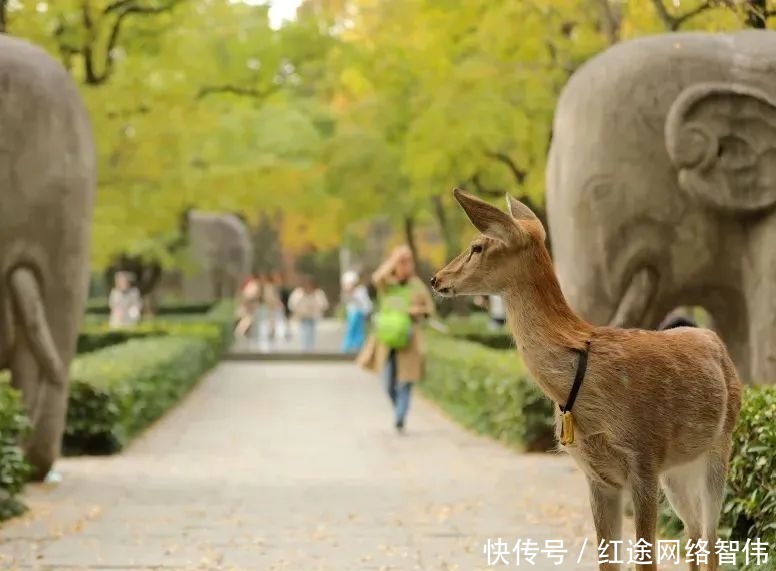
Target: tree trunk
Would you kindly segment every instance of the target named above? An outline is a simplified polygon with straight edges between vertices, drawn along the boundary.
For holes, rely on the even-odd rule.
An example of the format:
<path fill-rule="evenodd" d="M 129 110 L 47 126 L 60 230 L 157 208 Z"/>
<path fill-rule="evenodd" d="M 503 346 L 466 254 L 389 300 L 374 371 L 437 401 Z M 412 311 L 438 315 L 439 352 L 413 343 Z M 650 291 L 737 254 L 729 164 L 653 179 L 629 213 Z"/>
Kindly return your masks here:
<path fill-rule="evenodd" d="M 431 198 L 434 214 L 440 229 L 445 246 L 445 253 L 447 261 L 453 258 L 459 253 L 460 245 L 457 233 L 453 230 L 441 196 L 437 195 Z"/>
<path fill-rule="evenodd" d="M 7 6 L 8 0 L 0 0 L 0 33 L 6 33 L 7 23 Z"/>
<path fill-rule="evenodd" d="M 746 5 L 746 11 L 747 15 L 746 22 L 747 26 L 756 29 L 766 29 L 767 25 L 767 0 L 747 0 Z"/>
<path fill-rule="evenodd" d="M 404 216 L 404 225 L 405 239 L 407 244 L 411 250 L 414 257 L 416 261 L 418 258 L 418 254 L 414 234 L 414 230 L 415 222 L 413 217 L 409 215 Z"/>

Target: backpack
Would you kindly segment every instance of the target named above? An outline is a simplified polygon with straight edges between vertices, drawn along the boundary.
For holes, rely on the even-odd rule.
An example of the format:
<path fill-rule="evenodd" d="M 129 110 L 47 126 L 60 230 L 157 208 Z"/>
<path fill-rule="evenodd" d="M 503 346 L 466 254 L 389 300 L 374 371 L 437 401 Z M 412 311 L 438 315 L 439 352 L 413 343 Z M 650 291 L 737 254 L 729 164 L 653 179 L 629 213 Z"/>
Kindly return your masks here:
<path fill-rule="evenodd" d="M 392 349 L 403 349 L 409 344 L 413 323 L 409 310 L 411 303 L 411 288 L 407 285 L 395 285 L 390 287 L 386 293 L 380 296 L 379 311 L 374 315 L 375 327 L 375 338 Z"/>

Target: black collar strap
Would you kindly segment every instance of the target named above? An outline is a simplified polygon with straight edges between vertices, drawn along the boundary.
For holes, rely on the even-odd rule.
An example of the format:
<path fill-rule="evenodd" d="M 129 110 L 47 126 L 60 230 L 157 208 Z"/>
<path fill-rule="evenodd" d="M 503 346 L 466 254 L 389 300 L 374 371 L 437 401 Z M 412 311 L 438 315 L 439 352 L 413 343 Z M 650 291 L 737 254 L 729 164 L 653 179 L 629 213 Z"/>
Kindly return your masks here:
<path fill-rule="evenodd" d="M 574 351 L 579 352 L 579 358 L 577 368 L 572 386 L 565 406 L 560 406 L 561 412 L 571 412 L 584 378 L 586 371 L 588 359 L 588 355 L 591 341 L 587 340 L 584 350 L 578 349 Z"/>

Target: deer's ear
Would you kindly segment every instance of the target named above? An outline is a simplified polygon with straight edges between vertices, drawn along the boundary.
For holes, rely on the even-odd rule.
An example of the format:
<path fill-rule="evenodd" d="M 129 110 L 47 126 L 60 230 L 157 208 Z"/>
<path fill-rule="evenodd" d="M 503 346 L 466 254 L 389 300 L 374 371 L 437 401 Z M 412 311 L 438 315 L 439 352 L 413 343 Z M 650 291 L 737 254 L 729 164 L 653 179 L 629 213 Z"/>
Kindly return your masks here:
<path fill-rule="evenodd" d="M 539 220 L 535 213 L 526 205 L 512 196 L 512 195 L 506 192 L 506 197 L 507 207 L 512 217 L 517 220 L 533 220 L 537 221 Z"/>
<path fill-rule="evenodd" d="M 456 188 L 453 192 L 455 197 L 475 227 L 483 234 L 506 243 L 514 242 L 520 236 L 520 230 L 510 215 L 483 201 Z"/>
<path fill-rule="evenodd" d="M 546 239 L 546 232 L 541 221 L 533 211 L 525 204 L 507 193 L 506 196 L 507 207 L 513 219 L 517 221 L 519 226 L 523 229 L 529 231 L 533 231 L 542 242 Z"/>

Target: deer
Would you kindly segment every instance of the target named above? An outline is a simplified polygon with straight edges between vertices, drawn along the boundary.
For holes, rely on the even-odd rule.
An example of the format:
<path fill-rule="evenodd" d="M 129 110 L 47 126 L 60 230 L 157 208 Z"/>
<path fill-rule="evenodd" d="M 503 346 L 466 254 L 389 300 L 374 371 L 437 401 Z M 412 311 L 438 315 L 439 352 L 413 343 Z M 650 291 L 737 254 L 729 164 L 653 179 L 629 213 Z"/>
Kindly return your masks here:
<path fill-rule="evenodd" d="M 709 571 L 720 569 L 715 549 L 734 429 L 741 407 L 741 383 L 723 341 L 710 329 L 679 327 L 658 331 L 594 326 L 575 313 L 565 300 L 545 243 L 547 234 L 537 215 L 527 206 L 507 193 L 507 213 L 459 189 L 453 191 L 456 199 L 479 234 L 468 247 L 431 278 L 432 289 L 442 297 L 501 294 L 506 308 L 508 325 L 532 379 L 549 399 L 556 403 L 555 434 L 564 450 L 572 457 L 587 479 L 591 509 L 600 550 L 599 570 L 618 570 L 624 547 L 616 557 L 614 542 L 621 541 L 624 492 L 631 492 L 637 540 L 652 554 L 639 568 L 657 571 L 655 542 L 660 487 L 681 520 L 692 546 L 705 539 Z M 690 571 L 702 569 L 696 559 L 687 557 Z"/>

